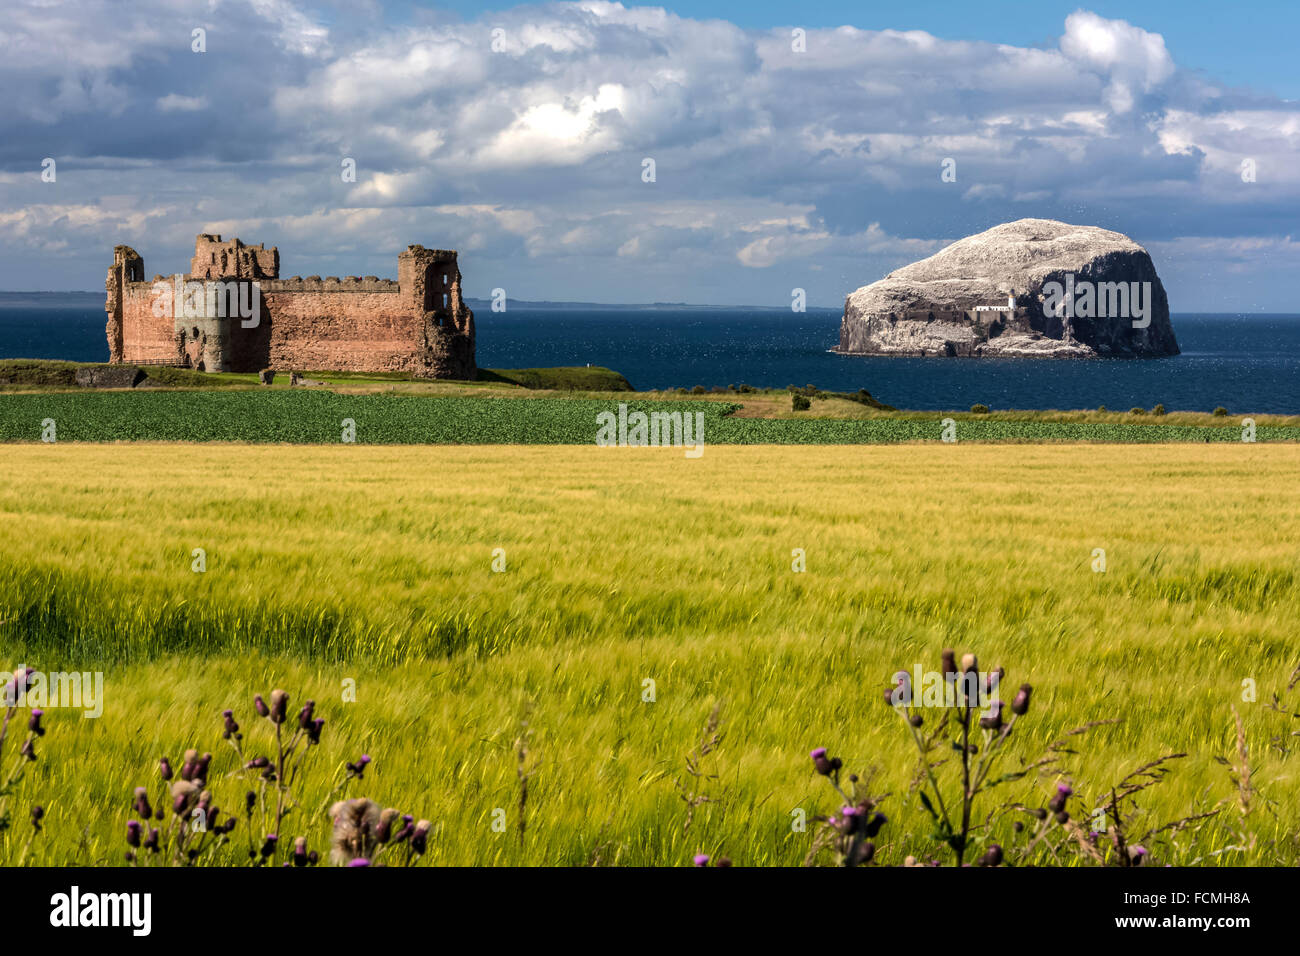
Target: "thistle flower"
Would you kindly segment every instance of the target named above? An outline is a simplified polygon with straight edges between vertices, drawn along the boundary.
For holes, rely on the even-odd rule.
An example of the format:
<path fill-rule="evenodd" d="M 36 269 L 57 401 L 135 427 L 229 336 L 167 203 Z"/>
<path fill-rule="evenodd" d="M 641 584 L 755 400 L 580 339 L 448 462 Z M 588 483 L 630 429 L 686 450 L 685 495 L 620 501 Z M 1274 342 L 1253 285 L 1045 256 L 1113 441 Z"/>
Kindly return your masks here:
<path fill-rule="evenodd" d="M 993 867 L 999 866 L 1003 860 L 1003 851 L 999 844 L 992 844 L 980 859 L 979 862 L 980 866 Z"/>
<path fill-rule="evenodd" d="M 432 826 L 428 820 L 420 820 L 416 824 L 411 836 L 410 844 L 413 850 L 418 854 L 422 855 L 426 850 L 428 837 Z"/>
<path fill-rule="evenodd" d="M 251 816 L 256 804 L 257 799 L 255 791 L 247 791 L 245 798 L 245 805 L 246 813 Z"/>
<path fill-rule="evenodd" d="M 135 819 L 128 821 L 127 828 L 127 841 L 129 846 L 136 848 L 140 848 L 141 838 L 141 824 Z"/>
<path fill-rule="evenodd" d="M 181 771 L 181 779 L 184 781 L 190 781 L 193 777 L 197 768 L 198 754 L 197 750 L 192 748 L 185 751 Z"/>
<path fill-rule="evenodd" d="M 308 858 L 307 841 L 305 837 L 300 836 L 295 839 L 293 851 L 293 865 L 296 867 L 302 867 L 308 865 Z"/>
<path fill-rule="evenodd" d="M 986 676 L 985 683 L 985 691 L 988 696 L 992 696 L 995 690 L 1001 683 L 1005 676 L 1005 667 L 999 666 L 992 672 Z"/>
<path fill-rule="evenodd" d="M 377 824 L 374 829 L 375 839 L 382 845 L 388 843 L 392 836 L 392 828 L 395 821 L 401 816 L 400 811 L 393 808 L 386 808 L 381 813 Z"/>
<path fill-rule="evenodd" d="M 305 730 L 312 724 L 315 700 L 307 700 L 298 715 L 299 727 Z"/>
<path fill-rule="evenodd" d="M 834 772 L 839 770 L 842 764 L 839 758 L 828 758 L 826 748 L 822 747 L 818 747 L 811 751 L 810 755 L 813 761 L 816 771 L 820 774 L 828 776 Z"/>
<path fill-rule="evenodd" d="M 173 776 L 173 770 L 167 757 L 160 758 L 160 775 L 163 781 L 170 781 Z"/>
<path fill-rule="evenodd" d="M 366 767 L 371 761 L 371 757 L 367 754 L 362 754 L 360 758 L 354 763 L 347 763 L 346 768 L 358 778 L 362 778 Z"/>
<path fill-rule="evenodd" d="M 1067 798 L 1073 793 L 1072 789 L 1068 786 L 1064 784 L 1059 784 L 1057 790 L 1057 792 L 1048 803 L 1048 808 L 1054 813 L 1060 814 L 1064 809 Z"/>
<path fill-rule="evenodd" d="M 27 692 L 30 674 L 34 673 L 34 668 L 17 668 L 12 673 L 12 679 L 4 685 L 4 704 L 10 707 L 17 706 L 18 702 Z"/>
<path fill-rule="evenodd" d="M 348 867 L 366 867 L 370 866 L 370 861 L 365 858 L 354 858 L 347 863 Z"/>
<path fill-rule="evenodd" d="M 254 700 L 254 705 L 256 713 L 262 717 L 269 717 L 270 711 L 265 702 L 261 694 L 256 694 Z"/>
<path fill-rule="evenodd" d="M 156 853 L 159 847 L 159 830 L 155 827 L 151 827 L 148 835 L 143 844 L 144 848 L 152 851 Z"/>
<path fill-rule="evenodd" d="M 30 815 L 30 822 L 35 831 L 41 831 L 41 821 L 45 814 L 44 808 L 40 805 L 33 805 Z"/>
<path fill-rule="evenodd" d="M 134 798 L 133 807 L 143 818 L 148 819 L 153 815 L 153 811 L 147 796 L 148 792 L 146 787 L 137 787 L 134 791 Z"/>
<path fill-rule="evenodd" d="M 205 781 L 207 777 L 209 768 L 213 755 L 209 752 L 205 752 L 202 756 L 195 761 L 193 779 L 200 782 Z"/>
<path fill-rule="evenodd" d="M 961 665 L 963 675 L 977 670 L 977 659 L 975 654 L 971 653 L 967 653 L 962 656 Z"/>
<path fill-rule="evenodd" d="M 1013 713 L 1017 715 L 1022 715 L 1026 713 L 1029 706 L 1032 689 L 1030 684 L 1026 683 L 1021 685 L 1020 689 L 1013 701 L 1011 707 Z"/>
<path fill-rule="evenodd" d="M 873 842 L 869 841 L 864 841 L 855 847 L 850 858 L 847 862 L 849 866 L 857 866 L 865 864 L 871 861 L 874 857 L 876 849 Z"/>
<path fill-rule="evenodd" d="M 29 731 L 39 736 L 45 735 L 45 730 L 41 725 L 41 721 L 44 711 L 38 708 L 34 708 L 30 713 L 28 724 Z"/>
<path fill-rule="evenodd" d="M 850 806 L 844 806 L 841 811 L 840 816 L 836 824 L 841 833 L 846 835 L 850 835 L 857 831 L 862 823 L 862 819 L 857 807 Z"/>
<path fill-rule="evenodd" d="M 175 781 L 171 786 L 173 812 L 179 816 L 185 814 L 199 794 L 199 787 L 190 780 Z"/>
<path fill-rule="evenodd" d="M 723 856 L 716 861 L 715 866 L 721 868 L 728 868 L 732 866 L 732 862 L 729 857 Z"/>
<path fill-rule="evenodd" d="M 1137 866 L 1142 865 L 1148 856 L 1148 852 L 1146 848 L 1140 845 L 1133 845 L 1128 847 L 1128 855 L 1132 865 Z"/>
<path fill-rule="evenodd" d="M 710 857 L 706 854 L 700 854 L 694 855 L 693 864 L 696 867 L 707 867 Z"/>
<path fill-rule="evenodd" d="M 953 649 L 949 648 L 943 650 L 941 656 L 941 669 L 944 676 L 945 680 L 950 680 L 958 674 L 955 658 L 955 653 Z"/>
<path fill-rule="evenodd" d="M 311 744 L 319 744 L 322 730 L 326 721 L 322 718 L 315 718 L 306 728 L 308 739 Z"/>
<path fill-rule="evenodd" d="M 877 812 L 872 817 L 865 825 L 864 830 L 865 834 L 869 837 L 875 837 L 883 825 L 887 822 L 887 818 L 883 813 Z"/>
<path fill-rule="evenodd" d="M 275 851 L 278 841 L 278 836 L 275 834 L 268 834 L 265 838 L 264 842 L 260 850 L 260 854 L 263 859 L 270 857 Z"/>
<path fill-rule="evenodd" d="M 276 724 L 281 724 L 286 720 L 289 697 L 288 693 L 280 689 L 276 689 L 271 692 L 270 717 L 271 721 Z"/>
<path fill-rule="evenodd" d="M 224 724 L 223 739 L 229 739 L 233 737 L 240 740 L 239 725 L 233 717 L 233 710 L 227 709 L 222 712 Z"/>
<path fill-rule="evenodd" d="M 381 812 L 379 805 L 365 798 L 357 798 L 350 800 L 337 802 L 331 806 L 329 813 L 333 823 L 331 846 L 331 860 L 337 864 L 348 864 L 359 858 L 369 859 L 378 844 L 375 838 L 375 830 L 380 820 Z"/>
<path fill-rule="evenodd" d="M 988 716 L 980 717 L 979 724 L 981 728 L 992 730 L 997 730 L 1001 728 L 1003 722 L 1002 721 L 1001 711 L 1002 703 L 996 700 L 991 702 Z"/>
<path fill-rule="evenodd" d="M 923 725 L 923 717 L 918 713 L 913 713 L 909 719 L 909 722 L 912 727 L 918 728 Z"/>

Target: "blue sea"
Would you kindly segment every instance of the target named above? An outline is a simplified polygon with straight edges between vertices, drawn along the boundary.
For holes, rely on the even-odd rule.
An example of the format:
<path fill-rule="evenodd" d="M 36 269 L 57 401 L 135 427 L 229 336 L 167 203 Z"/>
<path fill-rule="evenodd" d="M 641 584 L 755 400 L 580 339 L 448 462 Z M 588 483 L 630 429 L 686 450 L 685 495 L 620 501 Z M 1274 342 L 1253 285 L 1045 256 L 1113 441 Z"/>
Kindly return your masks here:
<path fill-rule="evenodd" d="M 802 314 L 771 310 L 688 308 L 605 309 L 589 307 L 532 309 L 511 307 L 507 313 L 496 313 L 476 306 L 478 365 L 495 369 L 600 364 L 621 372 L 639 389 L 747 384 L 768 387 L 813 384 L 824 390 L 849 391 L 865 388 L 882 401 L 903 409 L 958 410 L 979 402 L 994 408 L 1149 408 L 1160 402 L 1169 410 L 1210 410 L 1221 405 L 1233 413 L 1300 413 L 1300 315 L 1175 314 L 1172 321 L 1183 354 L 1161 359 L 1083 360 L 892 358 L 836 355 L 827 351 L 838 342 L 839 311 L 814 309 Z M 108 359 L 102 295 L 70 293 L 0 293 L 0 358 L 44 358 L 95 362 Z"/>

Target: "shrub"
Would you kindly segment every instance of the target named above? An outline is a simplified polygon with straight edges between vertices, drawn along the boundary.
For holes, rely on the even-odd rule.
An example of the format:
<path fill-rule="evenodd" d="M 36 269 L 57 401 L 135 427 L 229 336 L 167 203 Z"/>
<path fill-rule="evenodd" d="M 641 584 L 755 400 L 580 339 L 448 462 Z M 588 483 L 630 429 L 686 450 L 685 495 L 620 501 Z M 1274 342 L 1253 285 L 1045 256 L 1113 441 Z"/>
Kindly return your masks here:
<path fill-rule="evenodd" d="M 1165 407 L 1161 404 L 1157 404 L 1152 410 L 1152 415 L 1162 416 L 1166 414 Z"/>
<path fill-rule="evenodd" d="M 792 395 L 792 409 L 795 411 L 802 411 L 807 410 L 811 407 L 811 402 L 809 398 L 801 394 L 796 393 Z"/>
<path fill-rule="evenodd" d="M 1107 407 L 1103 404 L 1098 406 L 1098 412 L 1102 412 L 1103 413 L 1107 411 Z"/>
<path fill-rule="evenodd" d="M 334 786 L 313 815 L 299 800 L 309 752 L 318 744 L 325 720 L 316 716 L 314 701 L 308 700 L 295 717 L 290 711 L 288 693 L 274 689 L 268 704 L 259 693 L 254 699 L 254 710 L 267 724 L 260 747 L 268 747 L 269 757 L 245 749 L 245 736 L 231 709 L 223 711 L 223 737 L 234 753 L 237 770 L 209 777 L 213 754 L 189 748 L 176 770 L 165 756 L 160 761 L 156 804 L 150 802 L 150 787 L 136 786 L 132 808 L 136 816 L 126 824 L 126 860 L 133 866 L 165 865 L 182 866 L 220 862 L 230 854 L 227 848 L 241 812 L 249 866 L 315 866 L 324 856 L 309 847 L 307 834 L 323 816 L 332 824 L 330 861 L 338 865 L 369 866 L 382 857 L 384 864 L 412 864 L 424 855 L 431 824 L 361 797 L 329 802 L 352 782 L 362 780 L 371 759 L 367 753 L 334 775 Z M 244 781 L 244 800 L 231 800 L 236 809 L 220 810 L 215 802 L 217 784 L 238 788 L 231 779 Z M 282 838 L 288 818 L 300 833 L 289 846 Z"/>
<path fill-rule="evenodd" d="M 1147 414 L 1146 410 L 1140 407 L 1134 407 L 1130 409 L 1130 414 L 1137 415 L 1145 415 Z"/>
<path fill-rule="evenodd" d="M 1218 417 L 1225 417 L 1228 413 L 1226 408 L 1222 406 L 1217 406 L 1214 410 L 1212 414 Z"/>
<path fill-rule="evenodd" d="M 990 410 L 987 405 L 977 403 L 977 404 L 972 405 L 970 411 L 975 414 L 988 414 Z"/>
<path fill-rule="evenodd" d="M 691 394 L 698 395 L 702 395 L 706 393 L 705 387 L 701 385 L 696 385 L 691 390 Z"/>
<path fill-rule="evenodd" d="M 11 828 L 10 798 L 29 765 L 38 761 L 34 743 L 46 733 L 42 721 L 44 710 L 32 706 L 29 711 L 21 746 L 7 764 L 0 764 L 0 813 L 0 832 Z M 11 729 L 11 723 L 20 705 L 24 704 L 29 680 L 34 672 L 33 668 L 20 668 L 15 670 L 0 690 L 0 705 L 3 709 L 3 715 L 0 719 L 0 751 Z M 34 840 L 41 832 L 45 811 L 43 806 L 36 804 L 31 807 L 29 818 L 31 829 L 24 843 L 16 865 L 21 865 L 26 858 Z M 14 725 L 12 729 L 21 733 L 19 725 Z"/>
<path fill-rule="evenodd" d="M 1026 737 L 1017 725 L 1029 712 L 1033 686 L 1024 682 L 1009 703 L 1001 700 L 1000 688 L 1007 675 L 1003 667 L 983 674 L 973 653 L 958 658 L 954 650 L 944 649 L 941 656 L 942 683 L 930 683 L 928 674 L 915 689 L 907 672 L 895 673 L 896 683 L 884 689 L 884 703 L 901 718 L 904 733 L 915 745 L 920 763 L 912 772 L 911 790 L 929 818 L 935 854 L 925 861 L 909 855 L 900 862 L 906 867 L 941 865 L 942 856 L 956 866 L 1040 865 L 1046 862 L 1125 867 L 1153 865 L 1146 842 L 1161 832 L 1194 831 L 1221 812 L 1217 808 L 1151 827 L 1135 796 L 1162 782 L 1172 772 L 1172 762 L 1188 755 L 1168 753 L 1135 769 L 1113 785 L 1096 788 L 1105 822 L 1099 828 L 1094 804 L 1076 793 L 1062 760 L 1076 753 L 1080 736 L 1096 728 L 1120 723 L 1118 719 L 1096 720 L 1074 728 L 1044 747 L 1029 734 L 1025 742 L 1040 752 L 1032 760 L 1011 741 Z M 842 808 L 836 814 L 819 817 L 806 865 L 831 849 L 836 865 L 882 864 L 872 839 L 889 820 L 878 809 L 886 797 L 871 794 L 871 776 L 849 775 L 847 789 L 840 778 L 844 762 L 820 746 L 810 753 L 814 771 L 828 780 Z M 1042 806 L 1026 806 L 1010 795 L 996 796 L 992 792 L 1006 784 L 1039 776 L 1055 777 L 1055 786 Z M 1238 721 L 1239 746 L 1244 754 L 1244 733 Z"/>

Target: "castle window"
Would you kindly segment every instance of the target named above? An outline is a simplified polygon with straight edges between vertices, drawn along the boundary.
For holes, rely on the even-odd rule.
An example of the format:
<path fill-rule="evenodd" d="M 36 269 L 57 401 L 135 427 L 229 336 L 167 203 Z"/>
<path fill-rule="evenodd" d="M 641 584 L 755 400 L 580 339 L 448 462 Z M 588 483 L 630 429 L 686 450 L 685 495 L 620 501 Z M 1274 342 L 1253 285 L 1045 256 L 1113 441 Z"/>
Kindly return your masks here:
<path fill-rule="evenodd" d="M 444 309 L 448 307 L 448 296 L 445 292 L 442 297 L 443 301 L 443 305 Z"/>

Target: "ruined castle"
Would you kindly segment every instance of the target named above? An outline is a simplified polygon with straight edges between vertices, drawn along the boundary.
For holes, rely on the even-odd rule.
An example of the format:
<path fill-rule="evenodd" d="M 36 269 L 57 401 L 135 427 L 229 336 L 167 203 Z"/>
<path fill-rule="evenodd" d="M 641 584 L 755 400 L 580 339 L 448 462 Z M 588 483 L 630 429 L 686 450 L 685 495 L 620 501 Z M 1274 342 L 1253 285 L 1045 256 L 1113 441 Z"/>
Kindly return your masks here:
<path fill-rule="evenodd" d="M 197 237 L 189 273 L 145 280 L 142 257 L 128 246 L 117 245 L 107 279 L 107 332 L 111 363 L 181 366 L 205 371 L 326 370 L 407 372 L 419 377 L 472 379 L 476 377 L 474 316 L 463 300 L 456 252 L 412 245 L 399 255 L 397 281 L 373 277 L 279 278 L 279 251 L 203 233 Z"/>

